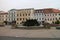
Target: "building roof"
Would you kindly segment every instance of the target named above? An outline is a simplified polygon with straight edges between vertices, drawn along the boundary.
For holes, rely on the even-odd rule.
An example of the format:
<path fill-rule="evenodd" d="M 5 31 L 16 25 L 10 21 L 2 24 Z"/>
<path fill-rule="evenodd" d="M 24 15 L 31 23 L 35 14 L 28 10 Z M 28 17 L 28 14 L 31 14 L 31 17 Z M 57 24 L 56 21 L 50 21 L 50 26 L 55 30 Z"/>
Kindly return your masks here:
<path fill-rule="evenodd" d="M 24 10 L 34 10 L 34 8 L 27 8 L 23 9 L 16 9 L 17 11 Z"/>
<path fill-rule="evenodd" d="M 60 13 L 60 10 L 58 9 L 48 8 L 44 8 L 46 9 L 39 9 L 35 10 L 35 12 L 36 14 L 38 10 L 38 13 Z"/>
<path fill-rule="evenodd" d="M 8 12 L 0 11 L 0 15 L 4 15 L 9 13 Z"/>
<path fill-rule="evenodd" d="M 15 11 L 17 9 L 10 9 L 12 10 L 8 10 L 11 11 Z"/>

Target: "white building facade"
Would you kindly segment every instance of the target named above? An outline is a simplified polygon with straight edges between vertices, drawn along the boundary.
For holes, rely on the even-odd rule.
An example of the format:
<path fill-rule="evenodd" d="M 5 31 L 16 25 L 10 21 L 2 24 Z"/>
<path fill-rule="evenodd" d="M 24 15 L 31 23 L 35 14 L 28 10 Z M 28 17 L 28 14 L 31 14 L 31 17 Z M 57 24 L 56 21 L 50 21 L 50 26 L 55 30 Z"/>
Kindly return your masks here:
<path fill-rule="evenodd" d="M 26 19 L 33 19 L 34 9 L 35 8 L 28 8 L 26 9 L 12 9 L 8 11 L 8 15 L 7 19 L 9 19 L 7 21 L 9 22 L 16 21 L 16 24 L 20 25 L 22 22 L 26 21 Z"/>
<path fill-rule="evenodd" d="M 35 18 L 39 23 L 43 22 L 45 17 L 44 14 L 43 12 L 42 14 L 43 10 L 42 12 L 39 10 L 35 10 L 34 16 L 34 20 Z"/>
<path fill-rule="evenodd" d="M 16 21 L 16 14 L 15 16 L 16 10 L 14 9 L 12 9 L 8 11 L 8 15 L 7 20 L 9 22 Z"/>
<path fill-rule="evenodd" d="M 34 8 L 31 8 L 27 9 L 13 9 L 8 11 L 8 15 L 7 20 L 9 22 L 16 21 L 17 23 L 18 24 L 19 24 L 23 21 L 27 19 L 36 19 L 39 23 L 46 22 L 52 24 L 50 23 L 57 21 L 55 20 L 60 20 L 60 10 L 51 8 L 43 9 L 37 9 L 35 10 Z"/>
<path fill-rule="evenodd" d="M 60 20 L 60 10 L 56 9 L 52 9 L 48 8 L 50 9 L 39 9 L 35 10 L 34 17 L 35 20 L 36 18 L 39 22 L 43 22 L 42 21 L 52 24 L 50 23 L 57 21 L 55 20 Z"/>

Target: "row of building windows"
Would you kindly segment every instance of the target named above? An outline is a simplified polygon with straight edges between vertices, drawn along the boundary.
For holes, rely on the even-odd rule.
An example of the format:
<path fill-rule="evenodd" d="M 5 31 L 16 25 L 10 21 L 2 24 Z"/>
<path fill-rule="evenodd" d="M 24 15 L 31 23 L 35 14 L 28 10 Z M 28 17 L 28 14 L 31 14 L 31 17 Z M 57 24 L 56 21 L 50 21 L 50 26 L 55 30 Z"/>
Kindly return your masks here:
<path fill-rule="evenodd" d="M 50 18 L 46 19 L 42 18 L 37 18 L 37 20 L 46 20 L 50 21 L 54 20 L 58 20 L 58 18 Z M 60 18 L 59 19 L 60 21 Z"/>
<path fill-rule="evenodd" d="M 29 11 L 20 11 L 17 13 L 31 13 L 31 11 L 27 10 Z"/>
<path fill-rule="evenodd" d="M 45 14 L 42 13 L 38 14 L 33 14 L 36 16 L 44 15 L 47 16 L 57 16 L 57 14 Z"/>
<path fill-rule="evenodd" d="M 59 19 L 55 18 L 51 19 L 53 18 L 49 19 L 49 18 L 44 20 L 48 21 L 46 20 L 50 21 L 54 20 L 58 20 Z"/>
<path fill-rule="evenodd" d="M 4 17 L 4 15 L 0 15 L 0 17 Z"/>
<path fill-rule="evenodd" d="M 17 21 L 26 20 L 28 19 L 26 18 L 17 18 Z"/>
<path fill-rule="evenodd" d="M 17 22 L 17 24 L 22 24 L 22 22 Z"/>
<path fill-rule="evenodd" d="M 10 16 L 8 17 L 15 17 L 15 15 L 9 15 L 7 16 L 6 17 Z"/>
<path fill-rule="evenodd" d="M 34 12 L 36 13 L 41 13 L 42 12 L 43 14 L 43 11 L 41 10 L 37 11 Z"/>
<path fill-rule="evenodd" d="M 59 19 L 57 18 L 47 18 L 49 19 L 45 18 L 34 18 L 38 20 L 43 20 L 47 21 L 48 20 L 49 21 L 56 20 L 60 20 L 60 16 Z M 21 20 L 25 21 L 28 19 L 26 18 L 17 18 L 17 21 L 23 21 Z M 1 18 L 0 20 L 2 20 Z M 11 20 L 10 18 L 9 20 Z M 29 19 L 30 19 L 30 18 L 29 17 Z M 4 19 L 3 18 L 3 20 L 4 20 Z M 6 18 L 6 20 L 7 20 L 7 19 Z M 15 19 L 14 18 L 14 20 L 15 20 Z"/>
<path fill-rule="evenodd" d="M 0 21 L 3 21 L 5 19 L 0 19 Z"/>
<path fill-rule="evenodd" d="M 17 16 L 30 16 L 30 14 L 19 14 L 21 15 L 17 14 Z"/>
<path fill-rule="evenodd" d="M 8 18 L 10 19 L 5 19 L 10 21 L 13 20 L 15 21 L 15 18 L 11 19 L 13 18 Z"/>
<path fill-rule="evenodd" d="M 29 19 L 31 18 L 19 18 L 15 19 L 14 17 L 14 19 L 8 18 L 10 19 L 5 19 L 10 21 L 15 20 L 20 21 Z"/>

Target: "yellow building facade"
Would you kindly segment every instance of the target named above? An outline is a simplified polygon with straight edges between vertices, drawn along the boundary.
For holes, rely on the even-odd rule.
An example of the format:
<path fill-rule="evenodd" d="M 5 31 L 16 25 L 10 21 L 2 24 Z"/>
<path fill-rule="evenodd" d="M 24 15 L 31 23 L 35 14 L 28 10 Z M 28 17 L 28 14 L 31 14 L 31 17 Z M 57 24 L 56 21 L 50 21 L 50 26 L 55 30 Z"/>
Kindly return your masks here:
<path fill-rule="evenodd" d="M 23 22 L 24 22 L 28 19 L 33 19 L 34 8 L 29 8 L 31 9 L 24 9 L 16 10 L 16 14 L 15 12 L 16 18 L 16 24 L 18 24 L 18 25 L 22 23 Z"/>
<path fill-rule="evenodd" d="M 0 12 L 0 24 L 3 24 L 4 21 L 7 21 L 7 17 L 8 13 L 6 12 Z"/>

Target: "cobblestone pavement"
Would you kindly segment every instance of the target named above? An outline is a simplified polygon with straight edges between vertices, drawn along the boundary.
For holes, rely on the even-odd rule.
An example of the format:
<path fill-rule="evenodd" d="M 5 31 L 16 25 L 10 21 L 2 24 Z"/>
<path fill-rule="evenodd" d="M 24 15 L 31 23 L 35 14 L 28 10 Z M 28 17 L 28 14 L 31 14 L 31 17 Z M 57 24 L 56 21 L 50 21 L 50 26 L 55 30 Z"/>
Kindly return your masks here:
<path fill-rule="evenodd" d="M 11 29 L 3 27 L 0 27 L 0 36 L 4 36 L 17 37 L 21 37 L 34 38 L 60 38 L 60 30 L 52 29 L 44 29 L 32 30 L 28 30 L 16 29 Z"/>

